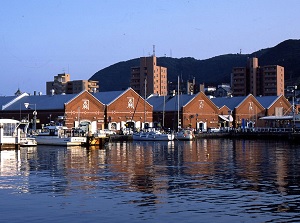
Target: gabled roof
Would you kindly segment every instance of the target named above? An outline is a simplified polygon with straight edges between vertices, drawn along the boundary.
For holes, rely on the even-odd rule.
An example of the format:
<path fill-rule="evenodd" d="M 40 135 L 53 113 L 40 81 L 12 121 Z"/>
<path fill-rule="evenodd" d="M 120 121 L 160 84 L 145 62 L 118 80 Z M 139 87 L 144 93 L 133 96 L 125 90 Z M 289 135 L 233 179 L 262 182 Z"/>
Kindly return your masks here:
<path fill-rule="evenodd" d="M 165 106 L 167 102 L 172 96 L 168 95 L 166 96 L 162 96 L 154 95 L 156 96 L 152 96 L 148 98 L 147 97 L 147 102 L 151 105 L 153 106 L 153 111 L 161 111 L 159 110 L 163 111 L 163 107 Z M 164 102 L 165 100 L 165 104 L 164 106 Z"/>
<path fill-rule="evenodd" d="M 0 97 L 0 104 L 1 108 L 0 109 L 3 110 L 4 110 L 11 105 L 17 101 L 21 98 L 26 97 L 24 96 L 28 96 L 28 94 L 26 93 L 21 93 L 23 94 L 13 96 L 5 97 Z"/>
<path fill-rule="evenodd" d="M 106 105 L 110 104 L 115 100 L 121 96 L 121 95 L 125 93 L 125 91 L 108 91 L 106 92 L 101 92 L 93 93 L 92 95 L 96 98 L 101 102 Z"/>
<path fill-rule="evenodd" d="M 261 105 L 265 108 L 269 108 L 281 97 L 279 96 L 258 96 L 260 97 L 256 97 L 256 98 Z"/>
<path fill-rule="evenodd" d="M 4 97 L 0 97 L 0 109 L 3 110 L 8 103 L 14 100 L 17 96 L 2 96 Z"/>
<path fill-rule="evenodd" d="M 178 97 L 177 95 L 175 96 L 165 96 L 165 107 L 164 104 L 164 96 L 153 96 L 147 99 L 148 103 L 153 106 L 153 110 L 154 112 L 158 112 L 167 111 L 165 112 L 172 111 L 177 111 L 178 109 Z M 184 95 L 179 95 L 179 107 L 180 109 L 192 100 L 196 95 L 192 95 L 182 94 Z"/>
<path fill-rule="evenodd" d="M 237 107 L 249 96 L 239 96 L 237 97 L 226 97 L 222 98 L 220 97 L 216 98 L 212 98 L 211 100 L 216 106 L 220 108 L 225 105 L 231 110 L 235 110 L 233 109 Z"/>
<path fill-rule="evenodd" d="M 99 101 L 108 106 L 114 102 L 127 92 L 129 91 L 133 91 L 136 95 L 144 100 L 141 96 L 130 87 L 128 89 L 121 91 L 115 91 L 101 92 L 93 93 L 92 95 L 99 100 Z M 147 103 L 150 105 L 152 105 L 147 102 L 147 99 L 146 102 Z"/>
<path fill-rule="evenodd" d="M 66 104 L 78 97 L 86 91 L 82 91 L 81 93 L 77 94 L 52 95 L 37 95 L 29 96 L 28 94 L 22 97 L 17 98 L 17 96 L 5 97 L 0 97 L 0 105 L 6 110 L 26 110 L 24 103 L 28 103 L 30 104 L 29 108 L 39 110 L 57 110 L 64 109 L 65 105 Z M 102 103 L 108 105 L 116 100 L 125 93 L 132 88 L 128 88 L 127 90 L 123 91 L 117 91 L 101 92 L 90 94 Z"/>
<path fill-rule="evenodd" d="M 6 108 L 4 109 L 7 110 L 24 110 L 26 109 L 24 103 L 29 103 L 29 108 L 33 110 L 36 108 L 38 110 L 55 110 L 64 109 L 64 104 L 74 98 L 78 94 L 67 94 L 63 95 L 38 95 L 26 96 L 20 99 Z"/>
<path fill-rule="evenodd" d="M 210 105 L 211 106 L 212 106 L 217 109 L 219 109 L 210 99 L 204 92 L 200 92 L 197 94 L 193 96 L 195 97 L 191 99 L 191 100 L 184 105 L 184 107 L 188 105 L 188 104 L 192 102 L 192 99 L 193 99 L 199 96 L 200 97 L 203 99 L 207 99 L 206 103 Z"/>
<path fill-rule="evenodd" d="M 90 95 L 97 100 L 98 100 L 94 95 L 85 90 L 84 90 L 79 93 L 75 95 L 73 95 L 75 96 L 68 101 L 64 103 L 67 104 L 71 102 L 77 98 L 79 97 L 86 92 L 86 93 Z M 100 103 L 104 104 L 101 102 L 100 102 Z"/>

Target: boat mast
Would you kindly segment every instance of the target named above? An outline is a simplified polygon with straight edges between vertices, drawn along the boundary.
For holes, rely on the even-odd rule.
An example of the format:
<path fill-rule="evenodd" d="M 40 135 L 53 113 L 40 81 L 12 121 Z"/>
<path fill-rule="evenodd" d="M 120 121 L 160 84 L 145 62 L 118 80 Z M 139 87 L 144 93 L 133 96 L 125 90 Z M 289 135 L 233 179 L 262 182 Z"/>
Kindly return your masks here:
<path fill-rule="evenodd" d="M 146 92 L 147 94 L 146 89 L 147 79 L 147 75 L 145 75 L 145 79 L 144 83 L 145 81 L 144 86 L 145 84 L 144 89 L 144 127 L 145 129 L 146 119 Z"/>
<path fill-rule="evenodd" d="M 78 127 L 80 127 L 80 106 L 78 106 Z"/>
<path fill-rule="evenodd" d="M 180 118 L 179 111 L 180 106 L 179 103 L 180 102 L 179 99 L 179 93 L 180 95 L 179 90 L 180 90 L 179 83 L 180 85 L 179 80 L 179 75 L 178 77 L 178 90 L 177 88 L 178 92 L 178 104 L 177 108 L 178 110 L 178 114 L 176 115 L 178 115 L 177 119 L 178 123 L 178 127 L 177 132 L 179 129 L 179 125 L 180 127 L 179 122 Z"/>

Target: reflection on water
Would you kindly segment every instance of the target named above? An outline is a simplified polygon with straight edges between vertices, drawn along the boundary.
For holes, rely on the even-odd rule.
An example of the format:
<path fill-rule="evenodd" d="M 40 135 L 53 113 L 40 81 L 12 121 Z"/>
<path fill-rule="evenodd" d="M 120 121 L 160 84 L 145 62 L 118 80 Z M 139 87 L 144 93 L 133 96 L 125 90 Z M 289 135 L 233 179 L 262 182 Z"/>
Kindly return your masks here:
<path fill-rule="evenodd" d="M 81 222 L 83 216 L 86 221 L 95 221 L 100 218 L 105 222 L 119 222 L 129 218 L 131 222 L 147 221 L 152 222 L 171 222 L 175 221 L 194 222 L 222 222 L 231 221 L 254 222 L 270 221 L 274 222 L 291 221 L 300 221 L 300 146 L 285 142 L 253 141 L 218 139 L 203 139 L 190 142 L 124 142 L 110 143 L 103 149 L 75 147 L 71 148 L 42 146 L 9 151 L 1 151 L 0 176 L 0 200 L 9 200 L 4 209 L 0 209 L 0 215 L 5 214 L 7 222 L 22 222 L 24 217 L 30 217 L 31 222 L 46 222 L 51 220 Z M 39 208 L 44 210 L 33 215 L 25 208 Z"/>

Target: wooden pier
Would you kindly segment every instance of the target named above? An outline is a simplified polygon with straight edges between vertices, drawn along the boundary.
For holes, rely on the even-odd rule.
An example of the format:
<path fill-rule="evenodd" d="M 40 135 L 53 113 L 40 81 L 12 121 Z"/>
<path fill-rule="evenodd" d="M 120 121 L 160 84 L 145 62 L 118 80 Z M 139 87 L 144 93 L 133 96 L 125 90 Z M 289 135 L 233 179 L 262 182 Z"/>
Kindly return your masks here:
<path fill-rule="evenodd" d="M 16 143 L 1 143 L 0 146 L 0 150 L 18 150 L 20 148 L 20 144 Z"/>

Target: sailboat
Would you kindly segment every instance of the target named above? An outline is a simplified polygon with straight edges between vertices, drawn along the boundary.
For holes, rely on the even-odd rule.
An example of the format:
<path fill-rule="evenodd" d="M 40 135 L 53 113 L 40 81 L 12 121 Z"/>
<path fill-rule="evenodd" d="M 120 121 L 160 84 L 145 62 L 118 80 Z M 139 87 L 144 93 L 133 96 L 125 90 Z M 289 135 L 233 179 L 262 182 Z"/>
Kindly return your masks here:
<path fill-rule="evenodd" d="M 154 128 L 148 128 L 138 132 L 134 132 L 132 137 L 134 141 L 170 141 L 174 140 L 174 134 L 165 133 L 158 130 Z M 145 99 L 144 99 L 146 102 L 146 77 L 145 80 Z M 144 116 L 144 122 L 146 122 L 146 115 L 145 114 Z M 144 111 L 145 110 L 145 103 L 144 105 Z M 143 113 L 146 114 L 146 111 Z"/>

